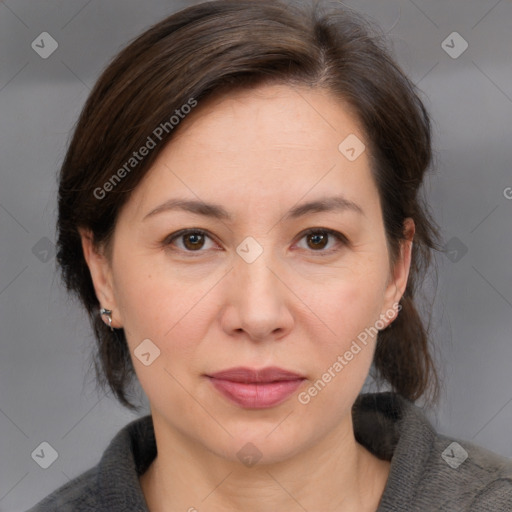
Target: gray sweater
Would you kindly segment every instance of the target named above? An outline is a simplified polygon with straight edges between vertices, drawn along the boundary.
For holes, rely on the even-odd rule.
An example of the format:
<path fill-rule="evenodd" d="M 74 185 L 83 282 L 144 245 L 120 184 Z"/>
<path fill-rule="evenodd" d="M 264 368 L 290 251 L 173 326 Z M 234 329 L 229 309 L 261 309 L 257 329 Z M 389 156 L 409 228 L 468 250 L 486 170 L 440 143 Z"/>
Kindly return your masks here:
<path fill-rule="evenodd" d="M 355 434 L 358 441 L 379 457 L 391 461 L 390 474 L 377 512 L 432 512 L 436 511 L 457 512 L 512 512 L 512 461 L 465 441 L 458 441 L 436 433 L 420 408 L 393 393 L 360 394 L 353 409 Z M 151 416 L 145 416 L 126 425 L 113 439 L 97 465 L 55 491 L 27 512 L 148 512 L 138 478 L 149 466 L 156 455 L 156 446 Z"/>

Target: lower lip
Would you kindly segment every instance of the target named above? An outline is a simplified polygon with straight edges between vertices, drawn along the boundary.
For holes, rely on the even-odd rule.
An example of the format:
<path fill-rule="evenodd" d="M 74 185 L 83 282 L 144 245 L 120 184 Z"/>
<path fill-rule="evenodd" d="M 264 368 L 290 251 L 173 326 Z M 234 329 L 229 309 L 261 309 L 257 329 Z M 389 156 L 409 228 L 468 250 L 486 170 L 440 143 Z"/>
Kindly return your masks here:
<path fill-rule="evenodd" d="M 289 396 L 293 394 L 302 383 L 304 379 L 291 380 L 268 383 L 243 383 L 209 377 L 210 380 L 215 388 L 226 397 L 241 407 L 253 409 L 260 409 L 275 406 L 285 401 Z"/>

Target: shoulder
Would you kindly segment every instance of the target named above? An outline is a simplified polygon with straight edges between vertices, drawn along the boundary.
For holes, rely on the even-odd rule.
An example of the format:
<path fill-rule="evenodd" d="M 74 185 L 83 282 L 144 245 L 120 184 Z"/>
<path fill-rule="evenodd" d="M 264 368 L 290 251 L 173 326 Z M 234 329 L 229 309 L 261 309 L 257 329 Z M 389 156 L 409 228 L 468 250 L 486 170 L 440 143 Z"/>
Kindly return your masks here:
<path fill-rule="evenodd" d="M 497 512 L 512 511 L 512 459 L 501 456 L 470 442 L 440 434 L 433 428 L 423 409 L 394 393 L 365 394 L 358 399 L 354 413 L 356 438 L 380 458 L 391 461 L 390 473 L 378 512 L 422 512 L 427 510 L 441 512 Z"/>
<path fill-rule="evenodd" d="M 99 508 L 96 500 L 95 483 L 97 479 L 97 467 L 88 470 L 53 492 L 26 512 L 88 512 L 98 510 Z"/>
<path fill-rule="evenodd" d="M 490 511 L 512 511 L 512 459 L 504 457 L 465 440 L 451 438 L 440 434 L 436 434 L 429 461 L 425 468 L 423 492 L 439 490 L 440 495 L 444 496 L 443 505 L 453 510 Z"/>
<path fill-rule="evenodd" d="M 422 462 L 417 471 L 417 480 L 415 485 L 413 502 L 419 506 L 418 510 L 426 510 L 435 503 L 435 510 L 455 512 L 491 512 L 512 511 L 512 459 L 502 456 L 469 441 L 441 434 L 434 429 L 421 408 L 409 403 L 405 408 L 404 420 L 409 426 L 402 425 L 402 434 L 406 433 L 409 440 L 408 450 L 418 450 L 418 457 Z M 413 458 L 401 452 L 409 466 L 413 463 Z"/>
<path fill-rule="evenodd" d="M 136 419 L 122 428 L 112 440 L 97 465 L 78 476 L 52 493 L 26 512 L 147 512 L 144 496 L 140 486 L 139 477 L 148 467 L 156 455 L 156 445 L 151 415 Z"/>

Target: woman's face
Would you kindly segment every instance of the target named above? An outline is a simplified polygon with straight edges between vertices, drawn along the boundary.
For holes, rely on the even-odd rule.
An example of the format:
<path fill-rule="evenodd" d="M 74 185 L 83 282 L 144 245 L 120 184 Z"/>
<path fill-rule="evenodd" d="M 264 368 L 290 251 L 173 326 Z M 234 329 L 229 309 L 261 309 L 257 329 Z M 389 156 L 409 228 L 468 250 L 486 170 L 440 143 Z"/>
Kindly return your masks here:
<path fill-rule="evenodd" d="M 203 449 L 234 461 L 253 444 L 268 464 L 300 453 L 331 434 L 346 432 L 350 425 L 350 410 L 367 376 L 374 352 L 375 329 L 388 325 L 396 314 L 396 306 L 405 288 L 410 262 L 410 243 L 405 244 L 396 268 L 390 269 L 379 195 L 370 172 L 368 155 L 361 145 L 365 138 L 354 118 L 340 101 L 320 90 L 275 85 L 231 93 L 197 107 L 183 122 L 175 139 L 167 146 L 119 214 L 113 240 L 111 261 L 91 251 L 84 236 L 84 248 L 101 305 L 113 310 L 113 326 L 124 328 L 138 379 L 149 399 L 155 424 Z M 273 365 L 300 375 L 304 379 L 290 386 L 287 398 L 279 395 L 276 385 L 232 385 L 238 402 L 218 390 L 209 375 L 235 367 L 259 369 Z"/>

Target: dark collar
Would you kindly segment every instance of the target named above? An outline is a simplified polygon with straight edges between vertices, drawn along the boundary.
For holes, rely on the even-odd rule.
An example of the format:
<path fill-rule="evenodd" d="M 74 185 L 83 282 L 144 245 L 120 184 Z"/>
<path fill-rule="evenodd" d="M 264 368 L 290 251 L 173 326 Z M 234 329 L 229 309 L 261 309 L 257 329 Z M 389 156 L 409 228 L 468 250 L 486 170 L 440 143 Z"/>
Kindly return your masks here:
<path fill-rule="evenodd" d="M 413 493 L 419 481 L 436 436 L 435 432 L 421 410 L 412 403 L 392 392 L 363 394 L 359 396 L 353 408 L 354 429 L 356 440 L 381 459 L 391 460 L 391 470 L 379 510 L 388 510 L 387 506 L 393 505 L 398 510 L 406 509 L 407 503 L 412 503 Z M 133 421 L 124 427 L 114 438 L 104 453 L 98 468 L 98 495 L 105 510 L 126 510 L 132 512 L 147 512 L 146 504 L 139 481 L 139 476 L 144 473 L 156 456 L 157 452 L 152 419 L 149 415 Z M 407 475 L 404 479 L 403 467 L 407 467 Z"/>

